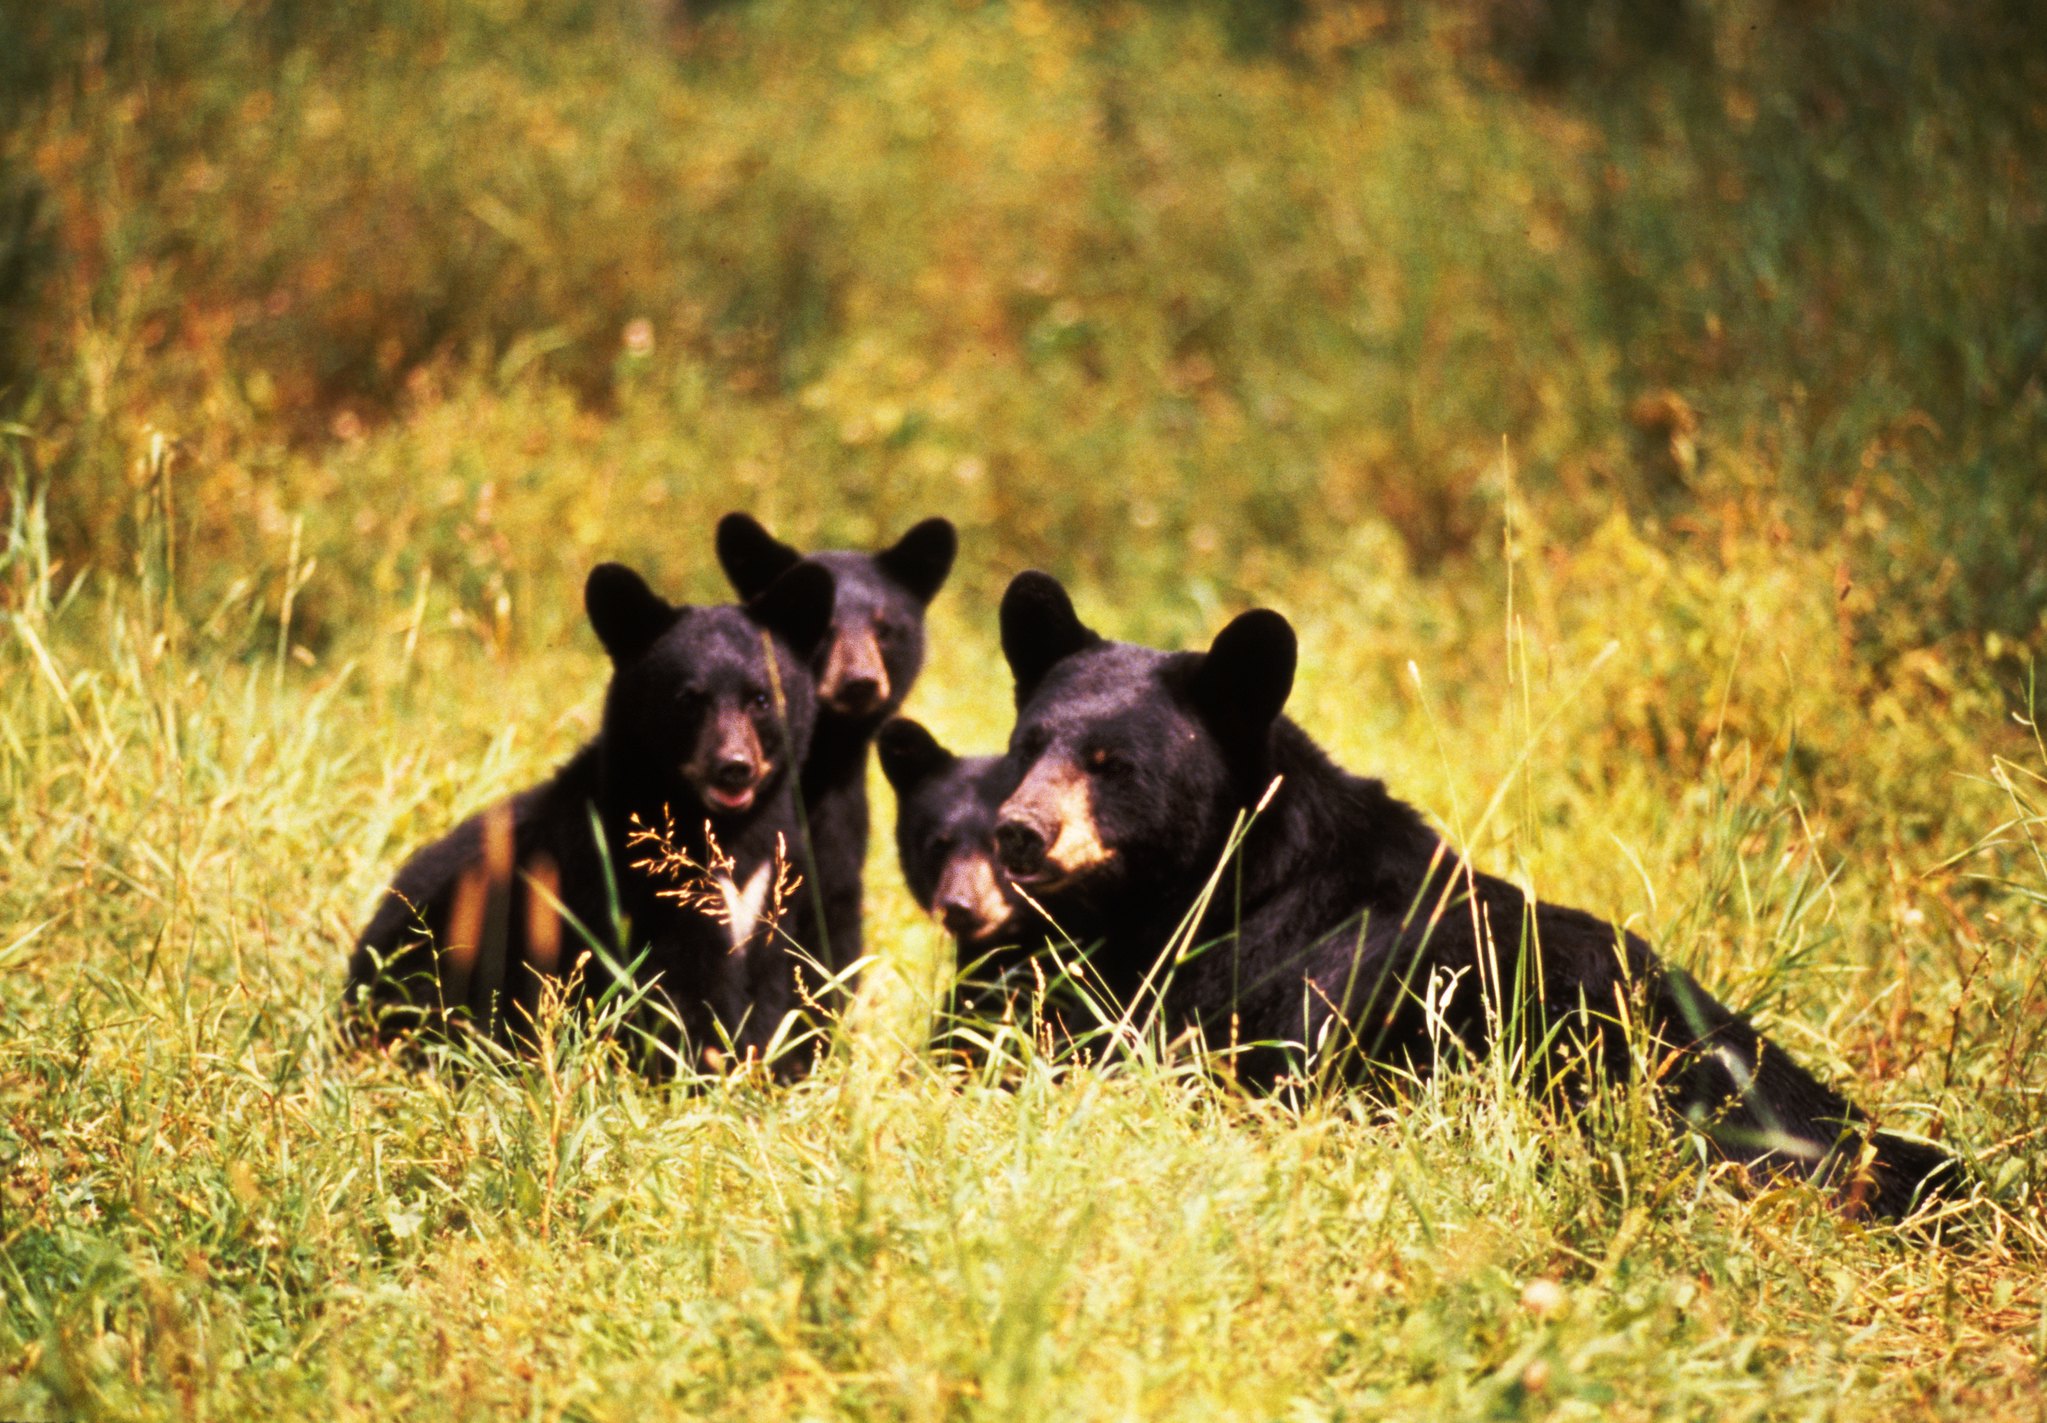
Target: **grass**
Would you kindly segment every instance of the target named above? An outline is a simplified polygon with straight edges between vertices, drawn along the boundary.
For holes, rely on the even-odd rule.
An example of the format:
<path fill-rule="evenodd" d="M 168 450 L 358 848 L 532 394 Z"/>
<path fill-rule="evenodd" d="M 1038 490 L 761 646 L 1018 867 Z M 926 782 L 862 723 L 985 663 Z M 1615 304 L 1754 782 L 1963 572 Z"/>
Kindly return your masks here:
<path fill-rule="evenodd" d="M 1753 1189 L 1706 1170 L 1633 1108 L 1590 1136 L 1558 1127 L 1490 1073 L 1451 1076 L 1394 1105 L 1336 1092 L 1291 1109 L 1218 1089 L 1170 1053 L 1094 1068 L 1023 1050 L 991 1082 L 927 1046 L 943 945 L 907 902 L 878 843 L 871 874 L 878 966 L 840 1054 L 800 1087 L 649 1088 L 568 1024 L 553 1056 L 422 1075 L 335 1044 L 330 1025 L 347 941 L 398 854 L 468 809 L 537 774 L 590 729 L 602 657 L 579 643 L 497 658 L 463 626 L 415 627 L 403 592 L 345 660 L 283 659 L 247 608 L 165 635 L 160 602 L 123 580 L 13 615 L 0 717 L 7 859 L 5 968 L 5 1411 L 35 1417 L 270 1413 L 639 1416 L 651 1401 L 681 1416 L 1863 1416 L 2035 1410 L 2047 1320 L 2039 1285 L 2038 961 L 2043 761 L 1986 706 L 1938 736 L 1925 688 L 1887 728 L 1844 733 L 1887 752 L 1884 766 L 1799 765 L 1800 751 L 1736 735 L 1784 705 L 1822 723 L 1849 701 L 1824 675 L 1771 677 L 1763 653 L 1810 630 L 1761 628 L 1695 688 L 1723 725 L 1710 763 L 1599 773 L 1630 681 L 1678 675 L 1655 646 L 1675 614 L 1524 634 L 1517 664 L 1558 707 L 1546 737 L 1516 745 L 1519 688 L 1482 674 L 1501 644 L 1457 590 L 1389 573 L 1379 587 L 1414 619 L 1373 633 L 1373 603 L 1300 573 L 1273 600 L 1305 611 L 1307 653 L 1296 713 L 1356 764 L 1375 766 L 1455 825 L 1523 760 L 1524 810 L 1479 844 L 1549 894 L 1634 919 L 1894 1122 L 1947 1134 L 1979 1157 L 2002 1202 L 1942 1241 L 1850 1224 L 1802 1188 Z M 946 737 L 986 746 L 1004 731 L 988 609 L 948 594 L 916 707 Z M 1574 560 L 1535 560 L 1518 575 L 1523 607 L 1585 595 Z M 1686 591 L 1663 592 L 1719 631 L 1762 604 Z M 1428 665 L 1423 696 L 1401 691 L 1391 643 Z M 1575 647 L 1613 635 L 1622 647 L 1588 675 Z M 1997 751 L 1973 765 L 1947 759 L 1963 731 Z M 1938 832 L 1913 832 L 1915 796 L 1942 808 Z M 1128 616 L 1098 595 L 1082 611 L 1113 629 Z"/>
<path fill-rule="evenodd" d="M 2025 6 L 1931 7 L 1908 32 L 1856 2 L 1808 24 L 1763 5 L 1699 11 L 1661 37 L 1606 6 L 918 5 L 835 7 L 461 4 L 355 8 L 109 0 L 0 20 L 0 523 L 0 1416 L 1176 1418 L 1973 1418 L 2043 1412 L 2047 772 L 2029 685 L 2043 642 L 2040 87 Z M 1382 775 L 1493 870 L 1633 926 L 1889 1123 L 1952 1141 L 1979 1165 L 1985 1199 L 1963 1219 L 1903 1233 L 1844 1220 L 1806 1189 L 1735 1181 L 1620 1092 L 1586 1132 L 1546 1118 L 1498 1070 L 1450 1074 L 1400 1099 L 1247 1100 L 1162 1043 L 1084 1064 L 1020 1038 L 976 1072 L 932 1042 L 949 961 L 894 873 L 883 783 L 868 879 L 874 968 L 829 1061 L 805 1083 L 651 1087 L 573 1020 L 540 1056 L 422 1074 L 336 1042 L 332 1017 L 351 938 L 404 853 L 556 763 L 593 731 L 605 672 L 576 593 L 591 562 L 625 556 L 677 597 L 722 598 L 708 532 L 734 506 L 800 542 L 871 542 L 945 511 L 965 538 L 910 710 L 963 751 L 998 747 L 1009 730 L 993 596 L 1033 562 L 1068 578 L 1091 625 L 1162 645 L 1199 645 L 1243 606 L 1282 608 L 1303 638 L 1293 714 L 1349 766 Z"/>

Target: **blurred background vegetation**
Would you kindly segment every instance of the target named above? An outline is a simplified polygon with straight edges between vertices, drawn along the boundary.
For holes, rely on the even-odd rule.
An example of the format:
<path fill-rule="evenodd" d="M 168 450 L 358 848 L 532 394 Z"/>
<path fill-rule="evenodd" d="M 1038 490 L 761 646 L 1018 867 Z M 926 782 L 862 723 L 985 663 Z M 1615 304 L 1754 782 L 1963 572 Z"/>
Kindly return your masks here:
<path fill-rule="evenodd" d="M 340 7 L 285 0 L 81 0 L 0 15 L 0 367 L 18 502 L 44 491 L 53 544 L 69 571 L 137 567 L 152 433 L 168 437 L 179 470 L 170 524 L 195 599 L 238 576 L 285 580 L 293 517 L 328 572 L 299 609 L 312 647 L 436 561 L 436 590 L 491 625 L 550 632 L 574 607 L 529 613 L 519 580 L 574 576 L 599 551 L 658 556 L 741 504 L 803 541 L 871 537 L 936 506 L 976 545 L 1082 577 L 1261 583 L 1273 568 L 1348 557 L 1357 525 L 1385 526 L 1413 567 L 1448 573 L 1498 549 L 1509 465 L 1550 534 L 1575 545 L 1616 512 L 1709 554 L 1737 531 L 1838 556 L 1847 630 L 1876 660 L 1959 633 L 2035 638 L 2047 600 L 2047 17 L 2037 4 L 1654 0 L 1182 0 L 1178 3 L 691 3 L 687 0 L 390 0 Z"/>

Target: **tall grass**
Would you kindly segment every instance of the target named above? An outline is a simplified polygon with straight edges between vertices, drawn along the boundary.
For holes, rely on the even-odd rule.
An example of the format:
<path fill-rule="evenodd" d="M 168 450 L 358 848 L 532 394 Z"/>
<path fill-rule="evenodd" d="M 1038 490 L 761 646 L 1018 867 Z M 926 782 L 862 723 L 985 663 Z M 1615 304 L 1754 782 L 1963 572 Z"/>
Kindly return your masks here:
<path fill-rule="evenodd" d="M 1518 571 L 1521 606 L 1596 606 L 1524 637 L 1534 694 L 1587 683 L 1541 737 L 1514 732 L 1516 692 L 1490 678 L 1501 603 L 1395 569 L 1366 596 L 1304 571 L 1274 596 L 1309 611 L 1299 716 L 1355 764 L 1381 769 L 1452 825 L 1518 767 L 1530 814 L 1480 838 L 1543 893 L 1637 918 L 1890 1120 L 1966 1143 L 1998 1199 L 1960 1243 L 1861 1229 L 1800 1188 L 1750 1188 L 1689 1156 L 1631 1096 L 1588 1133 L 1558 1124 L 1493 1074 L 1451 1074 L 1395 1100 L 1334 1092 L 1291 1103 L 1240 1098 L 1164 1041 L 1090 1066 L 1010 1037 L 976 1070 L 926 1046 L 944 956 L 877 854 L 872 877 L 880 969 L 838 1056 L 793 1090 L 742 1077 L 678 1091 L 647 1087 L 604 1040 L 562 1022 L 537 1058 L 470 1057 L 459 1072 L 423 1072 L 336 1044 L 332 1017 L 347 940 L 403 849 L 543 768 L 587 733 L 603 665 L 587 646 L 497 648 L 438 618 L 416 633 L 412 588 L 310 666 L 239 606 L 164 638 L 161 593 L 131 580 L 31 599 L 10 616 L 0 708 L 4 923 L 4 1292 L 6 1406 L 33 1416 L 261 1411 L 626 1414 L 1205 1417 L 1292 1410 L 1388 1417 L 1570 1412 L 1854 1417 L 1911 1407 L 1961 1417 L 2038 1401 L 2039 994 L 2038 748 L 1926 686 L 1899 690 L 1901 716 L 1853 741 L 1896 765 L 1801 770 L 1763 723 L 1776 697 L 1811 719 L 1840 718 L 1859 692 L 1823 674 L 1776 687 L 1760 656 L 1804 629 L 1757 627 L 1737 662 L 1663 691 L 1671 717 L 1720 715 L 1707 764 L 1646 758 L 1602 781 L 1612 723 L 1595 694 L 1663 665 L 1634 602 L 1542 559 Z M 1005 727 L 989 617 L 965 598 L 941 602 L 918 712 L 959 744 L 991 744 Z M 1766 605 L 1709 582 L 1661 594 L 1717 631 Z M 47 589 L 48 549 L 25 518 L 10 543 L 10 577 Z M 1202 617 L 1083 595 L 1098 625 Z M 1385 652 L 1394 643 L 1428 662 L 1426 705 Z M 1572 640 L 1597 633 L 1623 644 L 1587 677 Z M 1946 807 L 1946 832 L 1903 834 L 1918 802 Z M 1980 780 L 1949 758 L 1957 740 L 1986 749 Z"/>

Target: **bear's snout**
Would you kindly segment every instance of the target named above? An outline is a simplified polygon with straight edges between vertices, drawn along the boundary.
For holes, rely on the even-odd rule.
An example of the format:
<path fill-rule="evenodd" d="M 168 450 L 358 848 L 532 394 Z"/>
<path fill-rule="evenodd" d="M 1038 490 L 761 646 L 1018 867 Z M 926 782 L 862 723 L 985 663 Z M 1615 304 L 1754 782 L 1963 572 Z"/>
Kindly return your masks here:
<path fill-rule="evenodd" d="M 1012 907 L 1005 894 L 994 858 L 979 849 L 957 854 L 946 864 L 933 897 L 932 911 L 944 928 L 964 946 L 978 946 L 999 935 L 1011 919 Z"/>
<path fill-rule="evenodd" d="M 857 716 L 873 712 L 886 701 L 890 690 L 888 675 L 877 638 L 871 629 L 859 629 L 834 638 L 819 685 L 819 694 L 829 705 L 842 712 Z"/>
<path fill-rule="evenodd" d="M 1087 775 L 1063 755 L 1041 758 L 1002 807 L 996 833 L 997 856 L 1005 873 L 1014 881 L 1044 889 L 1105 867 L 1116 855 L 1104 842 L 1096 818 L 1093 794 Z"/>
<path fill-rule="evenodd" d="M 720 713 L 699 744 L 698 753 L 683 768 L 683 773 L 696 787 L 710 809 L 720 814 L 739 814 L 752 808 L 761 785 L 769 775 L 771 758 L 749 719 L 735 710 Z"/>

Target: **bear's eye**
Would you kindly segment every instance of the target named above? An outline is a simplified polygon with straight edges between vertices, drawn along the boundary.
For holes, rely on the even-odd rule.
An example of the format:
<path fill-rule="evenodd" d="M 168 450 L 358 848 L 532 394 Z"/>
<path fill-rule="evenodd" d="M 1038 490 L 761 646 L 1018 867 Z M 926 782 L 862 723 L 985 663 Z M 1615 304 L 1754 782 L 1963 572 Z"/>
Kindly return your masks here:
<path fill-rule="evenodd" d="M 907 633 L 903 624 L 883 618 L 875 620 L 874 631 L 879 642 L 886 643 L 895 643 Z"/>
<path fill-rule="evenodd" d="M 1026 759 L 1034 759 L 1043 752 L 1049 740 L 1049 735 L 1043 728 L 1034 726 L 1024 732 L 1019 743 L 1019 750 Z"/>
<path fill-rule="evenodd" d="M 771 700 L 767 691 L 758 689 L 751 692 L 748 697 L 748 706 L 757 711 L 767 711 L 771 705 Z"/>
<path fill-rule="evenodd" d="M 1128 769 L 1130 764 L 1127 757 L 1108 747 L 1096 747 L 1088 752 L 1084 762 L 1091 771 L 1103 774 L 1116 774 Z"/>

